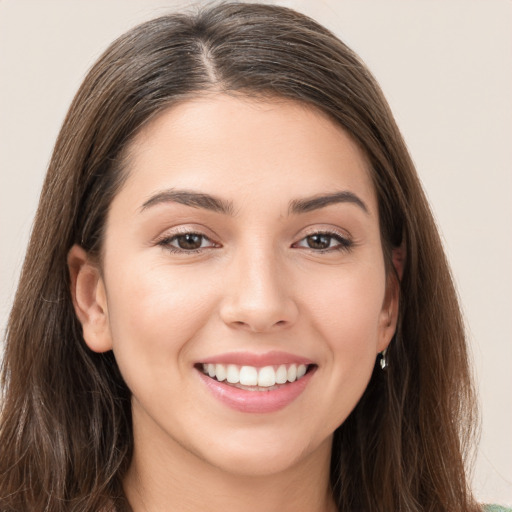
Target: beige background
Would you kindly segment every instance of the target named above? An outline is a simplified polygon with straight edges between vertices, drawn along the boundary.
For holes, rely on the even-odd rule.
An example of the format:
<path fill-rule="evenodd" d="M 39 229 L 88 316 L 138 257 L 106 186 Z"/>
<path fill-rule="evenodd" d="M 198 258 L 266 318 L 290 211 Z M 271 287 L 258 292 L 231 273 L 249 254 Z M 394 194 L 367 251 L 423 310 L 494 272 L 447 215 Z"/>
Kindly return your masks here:
<path fill-rule="evenodd" d="M 458 286 L 471 339 L 482 406 L 483 430 L 474 482 L 475 491 L 481 500 L 512 504 L 512 216 L 512 140 L 512 2 L 508 0 L 387 1 L 333 0 L 285 0 L 276 2 L 303 11 L 329 27 L 360 54 L 381 83 L 407 141 L 439 223 Z M 144 0 L 0 0 L 0 329 L 4 330 L 40 189 L 53 144 L 69 104 L 87 69 L 113 38 L 140 21 L 165 13 L 177 5 L 191 6 L 191 2 Z"/>

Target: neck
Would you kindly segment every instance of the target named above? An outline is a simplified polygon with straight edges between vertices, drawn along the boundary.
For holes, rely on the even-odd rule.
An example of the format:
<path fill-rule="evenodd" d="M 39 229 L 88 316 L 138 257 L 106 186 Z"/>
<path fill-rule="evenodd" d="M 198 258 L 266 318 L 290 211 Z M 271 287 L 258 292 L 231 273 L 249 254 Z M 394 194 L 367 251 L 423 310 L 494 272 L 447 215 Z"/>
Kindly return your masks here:
<path fill-rule="evenodd" d="M 335 512 L 336 508 L 330 491 L 329 474 L 331 446 L 331 439 L 326 440 L 323 445 L 291 467 L 271 474 L 256 475 L 242 474 L 216 467 L 168 439 L 163 443 L 158 442 L 157 437 L 141 436 L 134 428 L 134 452 L 131 464 L 124 483 L 126 494 L 134 512 L 162 512 L 170 510 L 186 510 L 190 512 L 212 510 L 231 512 L 263 510 L 267 512 L 295 512 L 302 509 L 311 512 Z"/>

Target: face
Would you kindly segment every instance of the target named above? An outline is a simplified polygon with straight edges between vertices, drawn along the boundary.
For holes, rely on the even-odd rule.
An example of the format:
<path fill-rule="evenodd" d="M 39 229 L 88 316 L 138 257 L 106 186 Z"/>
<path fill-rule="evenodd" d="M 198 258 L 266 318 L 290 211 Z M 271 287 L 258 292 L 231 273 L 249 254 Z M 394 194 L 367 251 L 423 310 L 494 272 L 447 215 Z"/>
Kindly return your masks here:
<path fill-rule="evenodd" d="M 89 347 L 98 352 L 112 349 L 132 396 L 135 438 L 160 452 L 180 453 L 226 471 L 253 474 L 275 473 L 317 456 L 325 462 L 334 430 L 346 419 L 367 387 L 378 353 L 386 347 L 395 330 L 397 302 L 396 287 L 386 275 L 379 228 L 377 201 L 364 155 L 346 133 L 322 114 L 292 101 L 266 101 L 211 95 L 174 106 L 147 125 L 130 146 L 126 181 L 111 205 L 106 227 L 102 267 L 99 271 L 84 255 L 81 265 L 73 264 L 73 256 L 80 258 L 80 248 L 72 249 L 70 268 L 76 268 L 75 303 Z"/>

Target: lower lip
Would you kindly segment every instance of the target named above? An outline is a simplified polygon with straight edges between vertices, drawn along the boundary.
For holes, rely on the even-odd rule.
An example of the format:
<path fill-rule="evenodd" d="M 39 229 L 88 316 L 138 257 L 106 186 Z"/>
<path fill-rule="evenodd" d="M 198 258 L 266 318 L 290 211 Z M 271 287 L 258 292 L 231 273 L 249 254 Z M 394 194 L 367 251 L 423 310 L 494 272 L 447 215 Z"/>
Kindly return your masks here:
<path fill-rule="evenodd" d="M 217 399 L 229 407 L 240 412 L 251 413 L 269 413 L 278 411 L 284 408 L 293 402 L 303 392 L 310 381 L 316 367 L 294 382 L 281 385 L 279 388 L 268 391 L 250 391 L 237 388 L 209 377 L 198 370 L 199 375 L 210 391 Z"/>

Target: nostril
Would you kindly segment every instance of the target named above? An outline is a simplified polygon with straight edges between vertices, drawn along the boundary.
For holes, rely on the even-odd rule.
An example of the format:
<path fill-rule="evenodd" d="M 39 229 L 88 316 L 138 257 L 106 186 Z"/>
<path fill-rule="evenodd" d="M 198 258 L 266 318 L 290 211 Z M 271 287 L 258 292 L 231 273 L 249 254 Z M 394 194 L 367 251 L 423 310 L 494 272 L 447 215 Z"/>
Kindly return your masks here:
<path fill-rule="evenodd" d="M 272 323 L 273 322 L 266 323 L 262 321 L 258 321 L 246 322 L 237 320 L 232 322 L 231 321 L 231 325 L 238 328 L 242 328 L 257 332 L 261 332 L 266 331 L 273 328 L 279 327 L 283 327 L 287 326 L 289 322 L 285 320 L 280 320 L 276 322 Z"/>

